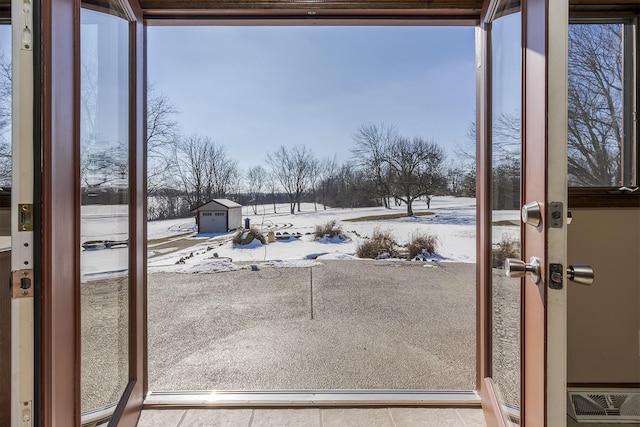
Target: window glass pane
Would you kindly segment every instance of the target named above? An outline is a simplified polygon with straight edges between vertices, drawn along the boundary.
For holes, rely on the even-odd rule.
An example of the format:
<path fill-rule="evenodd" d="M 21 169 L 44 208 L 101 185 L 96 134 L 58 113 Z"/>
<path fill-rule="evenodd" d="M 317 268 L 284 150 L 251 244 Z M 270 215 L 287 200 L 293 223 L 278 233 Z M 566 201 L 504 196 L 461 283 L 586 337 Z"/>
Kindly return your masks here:
<path fill-rule="evenodd" d="M 0 25 L 0 235 L 5 236 L 10 236 L 11 232 L 11 176 L 12 166 L 11 131 L 12 101 L 11 52 L 11 25 Z M 2 240 L 2 245 L 6 245 L 6 241 Z"/>
<path fill-rule="evenodd" d="M 129 92 L 129 52 L 128 21 L 110 14 L 81 9 L 81 76 L 80 111 L 81 249 L 81 407 L 84 414 L 117 404 L 128 382 L 128 324 L 129 250 L 128 246 L 129 226 Z"/>
<path fill-rule="evenodd" d="M 624 149 L 632 136 L 624 132 L 625 120 L 630 119 L 631 110 L 626 112 L 623 93 L 626 88 L 624 58 L 624 25 L 619 23 L 599 23 L 597 24 L 573 24 L 569 26 L 568 131 L 568 185 L 573 186 L 613 186 L 630 185 L 630 175 L 623 179 L 623 167 L 624 156 L 631 157 L 632 153 Z"/>
<path fill-rule="evenodd" d="M 520 258 L 520 212 L 521 142 L 521 16 L 519 4 L 506 1 L 511 7 L 509 12 L 492 22 L 491 33 L 491 123 L 492 178 L 491 187 L 492 211 L 492 292 L 491 296 L 492 374 L 501 409 L 506 419 L 516 424 L 520 411 L 520 313 L 521 309 L 520 288 L 504 274 L 505 258 Z"/>

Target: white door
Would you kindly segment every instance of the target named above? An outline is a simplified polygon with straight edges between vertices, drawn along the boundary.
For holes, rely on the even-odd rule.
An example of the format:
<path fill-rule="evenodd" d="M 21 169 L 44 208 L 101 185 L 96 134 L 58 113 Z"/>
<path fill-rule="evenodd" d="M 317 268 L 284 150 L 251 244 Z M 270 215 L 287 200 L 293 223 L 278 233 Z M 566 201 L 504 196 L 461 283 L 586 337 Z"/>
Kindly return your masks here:
<path fill-rule="evenodd" d="M 200 212 L 199 233 L 223 233 L 227 231 L 227 212 Z"/>

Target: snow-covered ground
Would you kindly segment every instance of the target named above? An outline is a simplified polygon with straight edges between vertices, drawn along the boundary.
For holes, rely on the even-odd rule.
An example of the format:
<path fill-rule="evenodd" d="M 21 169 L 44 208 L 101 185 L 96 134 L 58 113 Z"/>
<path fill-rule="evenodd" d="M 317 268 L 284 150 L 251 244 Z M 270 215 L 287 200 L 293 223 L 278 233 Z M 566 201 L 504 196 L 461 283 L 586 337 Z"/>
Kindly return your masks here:
<path fill-rule="evenodd" d="M 414 203 L 414 212 L 432 212 L 434 215 L 351 222 L 345 220 L 373 216 L 403 214 L 407 211 L 405 205 L 388 209 L 381 207 L 346 209 L 329 208 L 325 210 L 320 206 L 315 211 L 313 203 L 302 204 L 302 212 L 291 215 L 287 204 L 277 205 L 277 213 L 273 213 L 273 205 L 260 206 L 258 216 L 248 207 L 243 208 L 243 217 L 251 219 L 251 225 L 264 231 L 273 230 L 277 233 L 301 234 L 300 238 L 277 240 L 269 245 L 255 244 L 241 246 L 233 245 L 229 238 L 235 233 L 211 235 L 199 235 L 192 237 L 198 243 L 189 249 L 164 255 L 150 246 L 149 251 L 150 258 L 149 263 L 150 271 L 171 271 L 194 272 L 223 271 L 242 268 L 232 262 L 241 261 L 256 263 L 270 262 L 270 265 L 305 265 L 325 259 L 355 259 L 356 248 L 377 228 L 391 233 L 400 245 L 408 243 L 415 234 L 436 235 L 439 243 L 436 256 L 431 258 L 439 261 L 471 263 L 475 262 L 476 235 L 475 206 L 476 200 L 472 198 L 437 197 L 432 200 L 430 210 L 423 201 Z M 194 220 L 179 219 L 149 222 L 148 235 L 149 240 L 196 230 Z M 322 225 L 332 220 L 336 220 L 341 223 L 348 240 L 314 241 L 312 233 L 317 225 Z M 519 229 L 514 226 L 495 227 L 495 238 L 498 242 L 504 233 L 515 235 Z M 514 220 L 517 225 L 519 215 L 518 211 L 503 211 L 496 220 Z M 175 264 L 182 259 L 183 264 Z"/>
<path fill-rule="evenodd" d="M 443 262 L 475 263 L 476 235 L 475 198 L 434 197 L 429 210 L 423 201 L 414 202 L 414 212 L 432 212 L 432 215 L 386 219 L 374 219 L 352 222 L 345 220 L 365 217 L 406 213 L 406 206 L 388 208 L 378 207 L 346 209 L 314 207 L 312 203 L 302 203 L 302 212 L 290 215 L 288 203 L 276 205 L 277 213 L 273 212 L 273 205 L 261 205 L 258 209 L 259 214 L 255 215 L 251 207 L 243 207 L 243 218 L 250 218 L 251 225 L 265 232 L 300 234 L 299 238 L 284 240 L 278 239 L 267 246 L 256 242 L 243 247 L 235 245 L 230 241 L 234 233 L 195 235 L 186 238 L 194 245 L 181 251 L 171 247 L 171 237 L 195 232 L 195 219 L 191 218 L 152 221 L 148 222 L 148 239 L 153 242 L 148 247 L 150 272 L 164 271 L 173 272 L 202 272 L 225 271 L 252 267 L 234 263 L 240 261 L 277 266 L 305 266 L 320 262 L 324 259 L 355 259 L 356 248 L 377 228 L 391 233 L 400 245 L 408 243 L 415 234 L 435 235 L 438 240 L 437 255 L 431 258 Z M 116 210 L 106 212 L 108 207 L 83 207 L 83 241 L 101 238 L 108 239 L 115 232 L 121 239 L 123 223 L 122 213 Z M 126 265 L 127 247 L 97 250 L 86 250 L 82 252 L 82 272 L 86 279 L 122 272 Z M 496 244 L 506 235 L 518 237 L 519 211 L 499 211 L 494 216 L 494 221 L 513 221 L 514 225 L 501 225 L 493 228 L 493 239 Z M 317 225 L 322 225 L 334 219 L 341 224 L 348 239 L 343 241 L 338 239 L 314 241 L 312 233 Z M 159 244 L 152 244 L 155 239 L 168 239 Z"/>

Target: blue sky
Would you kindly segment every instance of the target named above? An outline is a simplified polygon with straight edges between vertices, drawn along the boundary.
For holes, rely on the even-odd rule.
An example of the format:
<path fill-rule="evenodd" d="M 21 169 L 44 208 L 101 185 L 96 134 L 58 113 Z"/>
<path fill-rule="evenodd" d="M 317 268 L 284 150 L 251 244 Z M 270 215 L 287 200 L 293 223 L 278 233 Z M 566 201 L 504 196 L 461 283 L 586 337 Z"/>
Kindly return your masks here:
<path fill-rule="evenodd" d="M 378 123 L 394 124 L 402 134 L 432 139 L 451 151 L 450 159 L 455 160 L 453 150 L 457 144 L 466 143 L 468 127 L 475 115 L 475 50 L 474 27 L 148 27 L 148 78 L 157 91 L 168 96 L 180 112 L 177 118 L 183 133 L 205 135 L 226 146 L 229 154 L 245 168 L 264 162 L 265 155 L 279 146 L 307 145 L 319 157 L 338 155 L 339 160 L 349 158 L 353 135 L 361 124 Z"/>

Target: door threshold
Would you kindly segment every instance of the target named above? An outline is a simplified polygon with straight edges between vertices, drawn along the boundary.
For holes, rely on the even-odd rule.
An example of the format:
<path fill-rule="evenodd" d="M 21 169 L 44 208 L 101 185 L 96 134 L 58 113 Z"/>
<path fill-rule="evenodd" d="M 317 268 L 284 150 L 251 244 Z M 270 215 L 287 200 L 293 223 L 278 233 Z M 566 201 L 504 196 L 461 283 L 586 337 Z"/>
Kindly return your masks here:
<path fill-rule="evenodd" d="M 467 407 L 480 407 L 480 398 L 476 391 L 439 391 L 409 390 L 285 390 L 281 391 L 172 391 L 148 392 L 143 404 L 143 408 L 196 407 L 355 407 L 398 406 Z"/>

